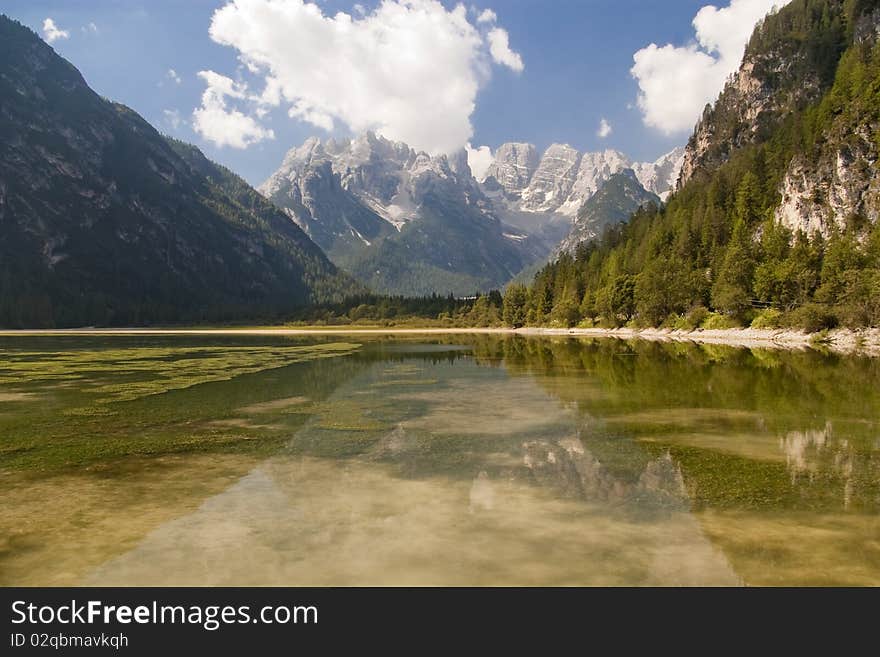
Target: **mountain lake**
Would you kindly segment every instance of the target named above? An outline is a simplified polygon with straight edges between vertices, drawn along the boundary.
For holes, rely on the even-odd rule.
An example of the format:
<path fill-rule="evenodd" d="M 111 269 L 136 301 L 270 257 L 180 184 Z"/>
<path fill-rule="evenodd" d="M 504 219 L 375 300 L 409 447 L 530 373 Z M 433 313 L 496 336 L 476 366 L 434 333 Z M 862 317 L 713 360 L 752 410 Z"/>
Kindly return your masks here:
<path fill-rule="evenodd" d="M 559 585 L 880 585 L 880 360 L 816 351 L 759 350 L 685 343 L 480 335 L 368 337 L 342 334 L 330 336 L 0 336 L 0 584 L 10 586 L 65 585 Z"/>

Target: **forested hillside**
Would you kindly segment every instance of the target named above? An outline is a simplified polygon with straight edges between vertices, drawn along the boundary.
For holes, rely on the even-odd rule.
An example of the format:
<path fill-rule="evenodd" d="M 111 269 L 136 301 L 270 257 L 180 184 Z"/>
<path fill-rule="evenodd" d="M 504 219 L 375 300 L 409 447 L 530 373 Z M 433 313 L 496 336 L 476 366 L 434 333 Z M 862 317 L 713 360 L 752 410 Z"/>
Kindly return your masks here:
<path fill-rule="evenodd" d="M 207 160 L 198 149 L 166 139 L 132 109 L 102 98 L 90 89 L 78 71 L 31 30 L 0 15 L 0 328 L 133 324 L 271 318 L 312 303 L 337 300 L 363 289 L 341 273 L 289 218 L 233 173 Z"/>
<path fill-rule="evenodd" d="M 841 325 L 855 326 L 880 325 L 880 185 L 876 166 L 880 147 L 880 2 L 876 0 L 796 0 L 760 23 L 747 47 L 741 69 L 730 81 L 716 104 L 706 109 L 687 150 L 679 188 L 663 209 L 648 207 L 637 212 L 628 223 L 609 227 L 600 237 L 542 269 L 528 289 L 511 285 L 505 298 L 505 320 L 510 324 L 663 325 L 683 328 L 752 325 L 762 328 L 789 325 L 815 330 Z"/>

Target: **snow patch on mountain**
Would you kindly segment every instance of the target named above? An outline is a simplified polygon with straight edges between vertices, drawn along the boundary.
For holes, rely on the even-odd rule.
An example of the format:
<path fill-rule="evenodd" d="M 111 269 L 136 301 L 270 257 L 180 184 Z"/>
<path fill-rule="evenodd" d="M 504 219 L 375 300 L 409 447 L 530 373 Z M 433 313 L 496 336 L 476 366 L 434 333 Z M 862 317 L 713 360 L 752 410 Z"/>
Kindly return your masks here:
<path fill-rule="evenodd" d="M 573 219 L 586 201 L 595 194 L 604 182 L 614 175 L 631 168 L 642 186 L 665 201 L 675 188 L 684 157 L 684 147 L 677 148 L 652 162 L 635 162 L 621 152 L 611 149 L 598 152 L 581 153 L 567 144 L 552 144 L 539 158 L 534 145 L 521 143 L 505 143 L 497 149 L 494 162 L 489 166 L 481 183 L 485 194 L 496 202 L 504 201 L 508 211 L 562 215 Z"/>

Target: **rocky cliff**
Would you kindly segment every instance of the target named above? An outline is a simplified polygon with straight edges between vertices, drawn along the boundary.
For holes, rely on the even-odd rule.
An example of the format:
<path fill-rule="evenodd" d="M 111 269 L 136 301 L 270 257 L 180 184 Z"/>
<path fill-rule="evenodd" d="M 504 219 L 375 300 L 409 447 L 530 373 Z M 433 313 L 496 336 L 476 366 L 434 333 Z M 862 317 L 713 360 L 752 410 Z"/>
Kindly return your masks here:
<path fill-rule="evenodd" d="M 482 183 L 484 190 L 494 199 L 499 199 L 502 191 L 507 211 L 537 214 L 558 214 L 573 219 L 583 204 L 613 175 L 627 169 L 632 169 L 640 183 L 645 189 L 665 199 L 675 187 L 683 160 L 684 148 L 677 148 L 653 162 L 635 162 L 619 151 L 609 149 L 604 151 L 581 153 L 567 144 L 553 144 L 537 159 L 534 146 L 529 144 L 507 143 L 499 147 Z"/>
<path fill-rule="evenodd" d="M 544 256 L 552 246 L 502 222 L 471 174 L 464 151 L 450 156 L 431 156 L 369 132 L 349 140 L 320 140 L 313 138 L 288 153 L 279 169 L 259 188 L 264 195 L 280 207 L 327 252 L 334 261 L 378 292 L 397 294 L 449 294 L 466 295 L 502 286 L 515 274 L 531 262 Z M 516 185 L 516 168 L 512 165 L 499 175 Z M 516 156 L 528 163 L 527 151 Z"/>
<path fill-rule="evenodd" d="M 869 2 L 816 2 L 802 2 L 801 11 L 789 11 L 774 15 L 757 28 L 747 48 L 740 69 L 733 75 L 715 104 L 706 108 L 686 148 L 678 185 L 685 186 L 694 176 L 715 170 L 739 149 L 769 140 L 785 123 L 825 98 L 834 83 L 843 50 L 850 41 L 868 50 L 876 43 L 880 24 L 880 10 Z M 833 226 L 843 227 L 848 218 L 858 216 L 875 222 L 878 212 L 878 183 L 875 168 L 878 154 L 876 113 L 867 108 L 832 108 L 837 116 L 821 128 L 824 133 L 806 152 L 796 154 L 788 164 L 778 191 L 781 200 L 773 215 L 790 230 L 828 235 Z M 806 36 L 807 29 L 818 24 L 820 31 Z"/>
<path fill-rule="evenodd" d="M 876 173 L 880 154 L 880 105 L 880 95 L 876 94 L 843 102 L 830 98 L 824 103 L 835 112 L 821 139 L 809 152 L 797 155 L 789 164 L 779 189 L 780 203 L 775 212 L 775 219 L 794 232 L 802 230 L 809 234 L 817 233 L 827 238 L 833 229 L 844 229 L 851 221 L 865 221 L 874 225 L 880 217 L 880 176 Z M 880 7 L 859 17 L 853 26 L 853 39 L 859 48 L 867 51 L 876 46 L 880 33 Z"/>

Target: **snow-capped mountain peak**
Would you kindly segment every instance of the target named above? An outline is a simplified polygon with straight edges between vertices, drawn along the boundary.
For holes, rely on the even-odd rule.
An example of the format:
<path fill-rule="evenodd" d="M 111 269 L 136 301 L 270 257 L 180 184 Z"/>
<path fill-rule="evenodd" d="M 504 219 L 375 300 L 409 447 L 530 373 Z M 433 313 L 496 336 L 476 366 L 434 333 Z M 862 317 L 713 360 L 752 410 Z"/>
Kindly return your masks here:
<path fill-rule="evenodd" d="M 566 144 L 553 144 L 538 158 L 534 145 L 521 143 L 506 143 L 499 147 L 483 181 L 485 191 L 497 199 L 499 186 L 513 211 L 530 213 L 554 213 L 573 218 L 583 204 L 613 175 L 627 169 L 632 169 L 640 183 L 649 191 L 665 200 L 675 187 L 683 159 L 684 148 L 677 148 L 652 162 L 635 162 L 621 152 L 611 149 L 602 151 L 581 153 Z"/>

